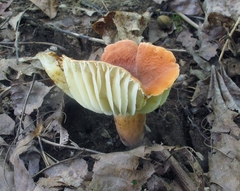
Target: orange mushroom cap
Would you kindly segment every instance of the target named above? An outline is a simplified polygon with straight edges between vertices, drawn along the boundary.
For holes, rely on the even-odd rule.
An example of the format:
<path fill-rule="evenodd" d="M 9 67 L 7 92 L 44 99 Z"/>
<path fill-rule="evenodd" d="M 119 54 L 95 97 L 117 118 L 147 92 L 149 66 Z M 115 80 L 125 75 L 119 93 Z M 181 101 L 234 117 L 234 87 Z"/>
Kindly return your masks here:
<path fill-rule="evenodd" d="M 138 47 L 138 46 L 134 41 L 128 40 L 121 40 L 123 41 L 118 41 L 117 43 L 106 46 L 102 55 L 101 60 L 116 66 L 122 67 L 128 71 L 136 78 L 137 76 L 136 72 L 137 72 L 136 62 L 136 58 Z"/>
<path fill-rule="evenodd" d="M 169 89 L 177 78 L 179 74 L 179 66 L 176 62 L 176 60 L 172 52 L 169 51 L 162 47 L 152 45 L 148 43 L 140 43 L 139 47 L 135 42 L 129 40 L 124 40 L 107 46 L 101 58 L 101 60 L 111 64 L 125 68 L 127 70 L 136 78 L 141 82 L 144 92 L 148 95 L 152 95 L 154 96 L 162 94 L 165 90 Z"/>

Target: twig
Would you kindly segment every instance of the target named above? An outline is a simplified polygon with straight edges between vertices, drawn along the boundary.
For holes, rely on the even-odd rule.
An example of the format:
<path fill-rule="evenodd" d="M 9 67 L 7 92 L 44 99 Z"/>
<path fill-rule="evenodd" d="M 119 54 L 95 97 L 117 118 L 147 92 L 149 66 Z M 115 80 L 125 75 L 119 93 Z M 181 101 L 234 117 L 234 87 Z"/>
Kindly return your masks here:
<path fill-rule="evenodd" d="M 13 45 L 15 45 L 16 53 L 16 63 L 18 64 L 19 63 L 18 50 L 18 41 L 20 33 L 19 32 L 19 28 L 21 20 L 23 16 L 26 12 L 27 11 L 29 10 L 27 8 L 22 14 L 17 23 L 16 30 L 15 44 Z"/>
<path fill-rule="evenodd" d="M 54 46 L 62 50 L 66 51 L 67 49 L 59 45 L 53 43 L 45 42 L 18 42 L 19 45 L 34 44 L 38 44 L 45 45 Z M 15 43 L 13 42 L 0 42 L 0 44 L 6 45 L 10 44 L 11 45 Z"/>
<path fill-rule="evenodd" d="M 218 60 L 221 65 L 223 65 L 222 61 L 221 61 L 226 48 L 229 42 L 229 39 L 227 39 L 222 49 L 220 56 L 219 55 L 219 60 Z M 239 17 L 233 28 L 229 34 L 228 36 L 231 38 L 232 34 L 233 34 L 237 27 L 240 22 L 240 17 Z"/>
<path fill-rule="evenodd" d="M 28 93 L 25 99 L 21 115 L 18 129 L 16 136 L 17 137 L 19 136 L 20 130 L 22 127 L 22 122 L 25 115 L 24 116 L 25 112 L 25 111 L 28 99 L 33 88 L 34 82 L 35 84 L 36 74 L 33 75 L 33 81 L 32 79 L 31 85 L 29 89 Z"/>
<path fill-rule="evenodd" d="M 13 14 L 9 15 L 7 19 L 0 25 L 0 29 L 2 29 L 3 26 L 11 19 L 12 15 Z"/>
<path fill-rule="evenodd" d="M 160 14 L 172 15 L 176 15 L 178 14 L 170 12 L 164 11 L 160 11 Z M 188 17 L 200 20 L 203 20 L 204 22 L 204 18 L 202 17 L 190 15 L 188 15 Z"/>
<path fill-rule="evenodd" d="M 40 136 L 37 136 L 40 148 L 42 156 L 46 166 L 49 166 L 50 165 L 47 159 L 44 151 L 43 148 L 41 141 L 41 140 Z"/>
<path fill-rule="evenodd" d="M 86 39 L 91 41 L 103 44 L 105 44 L 105 42 L 101 39 L 96 38 L 87 36 L 85 35 L 72 32 L 58 28 L 59 27 L 52 26 L 52 28 L 60 32 L 70 35 L 75 37 L 80 38 Z"/>
<path fill-rule="evenodd" d="M 177 176 L 181 182 L 184 189 L 184 190 L 189 191 L 197 190 L 197 188 L 195 184 L 188 175 L 182 168 L 174 157 L 172 156 L 171 155 L 168 150 L 164 149 L 165 150 L 160 151 L 164 158 L 168 159 L 168 161 L 171 166 L 171 168 Z"/>
<path fill-rule="evenodd" d="M 174 10 L 180 17 L 192 26 L 197 29 L 200 27 L 194 22 L 186 16 L 180 12 L 179 12 L 175 10 Z"/>
<path fill-rule="evenodd" d="M 165 48 L 169 51 L 176 52 L 187 52 L 187 50 L 183 49 L 171 49 Z"/>
<path fill-rule="evenodd" d="M 66 145 L 62 145 L 54 142 L 49 141 L 43 138 L 41 138 L 42 141 L 46 143 L 51 144 L 51 145 L 65 148 L 73 149 L 83 151 L 85 151 L 97 154 L 104 154 L 104 153 L 89 149 L 77 147 L 70 146 Z"/>

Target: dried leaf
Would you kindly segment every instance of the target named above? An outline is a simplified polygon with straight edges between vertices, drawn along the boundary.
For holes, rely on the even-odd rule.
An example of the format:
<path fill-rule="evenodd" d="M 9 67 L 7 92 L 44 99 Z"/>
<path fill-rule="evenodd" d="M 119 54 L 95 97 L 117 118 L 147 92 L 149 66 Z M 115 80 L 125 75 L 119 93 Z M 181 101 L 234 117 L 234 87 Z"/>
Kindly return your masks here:
<path fill-rule="evenodd" d="M 148 157 L 152 151 L 160 151 L 165 148 L 161 145 L 155 145 L 151 147 L 142 146 L 127 152 L 121 152 L 106 154 L 101 154 L 93 155 L 91 156 L 97 160 L 94 165 L 93 170 L 93 178 L 91 182 L 88 187 L 88 189 L 93 190 L 100 190 L 109 191 L 114 190 L 118 191 L 123 190 L 141 190 L 141 187 L 154 172 L 154 165 L 148 161 Z"/>
<path fill-rule="evenodd" d="M 12 14 L 12 11 L 6 11 L 6 10 L 11 4 L 13 0 L 7 0 L 9 1 L 1 2 L 0 7 L 0 15 L 4 17 L 6 17 Z"/>
<path fill-rule="evenodd" d="M 197 84 L 194 94 L 191 100 L 191 104 L 196 107 L 196 106 L 200 106 L 204 104 L 205 102 L 206 104 L 207 98 L 207 94 L 209 89 L 210 77 L 206 78 L 208 79 L 200 80 L 198 81 Z"/>
<path fill-rule="evenodd" d="M 1 191 L 9 191 L 9 190 L 4 180 L 6 180 L 8 185 L 9 186 L 11 190 L 15 190 L 14 187 L 14 181 L 13 172 L 7 163 L 4 163 L 4 156 L 3 158 L 0 154 L 0 185 Z"/>
<path fill-rule="evenodd" d="M 26 75 L 30 76 L 34 73 L 42 74 L 44 70 L 39 60 L 34 57 L 25 57 L 19 59 L 19 64 L 16 63 L 16 59 L 1 59 L 0 62 L 0 69 L 1 67 L 0 74 L 0 80 L 8 80 L 7 73 L 8 75 L 9 68 L 22 73 Z"/>
<path fill-rule="evenodd" d="M 155 19 L 151 19 L 148 26 L 149 29 L 148 30 L 149 42 L 153 43 L 157 41 L 162 38 L 166 38 L 168 35 L 168 33 L 163 31 L 163 30 L 160 29 L 157 23 L 157 20 Z"/>
<path fill-rule="evenodd" d="M 29 0 L 33 3 L 38 7 L 51 19 L 55 17 L 57 13 L 58 1 L 59 0 Z"/>
<path fill-rule="evenodd" d="M 166 0 L 153 0 L 155 3 L 160 4 L 164 1 L 168 1 Z"/>
<path fill-rule="evenodd" d="M 85 160 L 77 158 L 75 159 L 63 162 L 60 163 L 44 171 L 44 175 L 45 173 L 48 177 L 53 178 L 57 181 L 55 182 L 54 180 L 51 184 L 53 185 L 48 185 L 51 187 L 56 185 L 56 182 L 60 182 L 68 186 L 78 187 L 82 184 L 83 180 L 87 174 L 88 172 L 88 166 Z"/>
<path fill-rule="evenodd" d="M 19 149 L 17 153 L 19 154 L 14 155 L 14 157 L 11 161 L 14 167 L 14 184 L 18 191 L 25 191 L 37 189 L 37 188 L 41 191 L 42 189 L 35 185 L 34 181 L 33 181 L 32 177 L 26 168 L 24 163 L 19 157 L 20 154 L 27 151 L 30 152 L 30 146 L 24 146 L 20 148 Z"/>
<path fill-rule="evenodd" d="M 203 14 L 203 12 L 200 4 L 198 0 L 173 0 L 169 2 L 169 4 L 171 7 L 171 8 L 180 12 L 187 15 L 199 15 Z"/>
<path fill-rule="evenodd" d="M 181 42 L 184 47 L 188 47 L 189 49 L 189 47 L 194 48 L 196 44 L 197 40 L 198 39 L 191 37 L 193 36 L 191 32 L 190 34 L 190 31 L 186 29 L 182 29 L 184 30 L 178 35 L 177 40 L 177 41 Z"/>
<path fill-rule="evenodd" d="M 25 11 L 22 12 L 20 12 L 17 16 L 13 17 L 12 16 L 10 20 L 9 21 L 10 26 L 11 25 L 15 32 L 17 27 L 18 21 L 19 23 L 22 17 L 25 12 Z"/>
<path fill-rule="evenodd" d="M 207 19 L 211 27 L 212 26 L 223 26 L 229 29 L 228 31 L 232 30 L 231 29 L 234 25 L 236 21 L 233 19 L 229 17 L 228 17 L 216 12 L 212 12 L 208 15 Z"/>
<path fill-rule="evenodd" d="M 199 83 L 198 84 L 198 92 L 195 92 L 192 102 L 198 105 L 202 102 L 208 102 L 208 108 L 213 112 L 206 117 L 211 126 L 212 124 L 211 134 L 212 152 L 209 156 L 209 170 L 211 186 L 213 190 L 217 189 L 220 190 L 228 190 L 232 191 L 237 190 L 240 186 L 240 160 L 240 149 L 239 151 L 240 145 L 239 137 L 240 135 L 240 130 L 238 126 L 234 121 L 234 118 L 239 115 L 240 111 L 240 103 L 239 99 L 240 95 L 240 89 L 226 74 L 224 68 L 220 68 L 220 73 L 213 65 L 211 72 L 210 80 L 208 79 Z M 216 189 L 215 185 L 218 185 Z"/>
<path fill-rule="evenodd" d="M 8 116 L 8 115 L 4 113 L 5 114 L 0 114 L 0 134 L 3 135 L 12 135 L 14 132 L 15 123 L 13 119 Z"/>
<path fill-rule="evenodd" d="M 136 13 L 127 12 L 123 12 L 117 11 L 113 19 L 114 22 L 117 28 L 118 34 L 118 40 L 130 39 L 136 42 L 136 43 L 140 43 L 143 38 L 141 35 L 147 26 L 148 23 L 150 19 L 150 14 L 147 12 L 143 13 L 145 14 L 140 15 Z"/>
<path fill-rule="evenodd" d="M 198 34 L 200 45 L 199 43 L 200 48 L 196 51 L 201 57 L 207 60 L 209 60 L 217 54 L 217 51 L 216 51 L 219 46 L 219 45 L 216 41 L 214 42 L 211 38 L 210 33 L 208 34 L 207 35 L 206 31 L 201 31 L 206 29 L 198 28 Z M 216 39 L 216 32 L 215 34 L 214 33 Z"/>
<path fill-rule="evenodd" d="M 11 97 L 14 107 L 14 113 L 17 117 L 18 116 L 22 113 L 27 95 L 29 94 L 28 100 L 26 106 L 25 113 L 29 115 L 30 114 L 32 113 L 34 109 L 38 109 L 42 104 L 43 100 L 46 95 L 50 90 L 53 87 L 48 87 L 41 82 L 35 81 L 34 85 L 29 95 L 30 83 L 25 84 L 24 82 L 20 81 L 16 81 L 12 84 L 11 89 Z"/>
<path fill-rule="evenodd" d="M 154 172 L 154 167 L 150 162 L 145 160 L 141 162 L 142 164 L 139 163 L 139 157 L 133 155 L 128 153 L 113 153 L 109 154 L 94 156 L 97 160 L 94 165 L 93 170 L 94 174 L 93 175 L 93 179 L 89 185 L 88 189 L 97 190 L 103 190 L 108 191 L 113 190 L 118 191 L 125 190 L 129 190 L 136 191 L 141 190 L 141 187 Z M 142 166 L 139 170 L 138 167 L 140 165 Z"/>
<path fill-rule="evenodd" d="M 205 0 L 203 3 L 203 8 L 206 15 L 208 15 L 213 12 L 229 17 L 235 20 L 237 20 L 240 15 L 240 11 L 239 6 L 240 8 L 240 4 L 239 0 L 232 0 L 228 1 L 222 0 L 215 1 L 209 0 Z M 206 19 L 207 21 L 207 18 Z"/>
<path fill-rule="evenodd" d="M 150 15 L 149 12 L 147 12 L 141 15 L 136 13 L 130 12 L 117 11 L 113 11 L 111 12 L 110 12 L 105 16 L 93 24 L 93 28 L 97 33 L 101 35 L 106 44 L 108 44 L 113 43 L 117 41 L 126 39 L 130 39 L 136 42 L 136 43 L 140 43 L 143 37 L 141 36 L 147 25 L 150 19 Z"/>
<path fill-rule="evenodd" d="M 54 112 L 54 113 L 49 116 L 44 122 L 44 126 L 49 128 L 45 136 L 51 136 L 51 134 L 55 134 L 54 135 L 57 133 L 61 135 L 60 136 L 59 144 L 64 144 L 68 141 L 69 135 L 66 129 L 62 127 L 62 123 L 64 115 L 64 108 L 65 104 L 64 99 L 64 93 L 58 88 L 56 87 L 52 89 L 51 93 L 48 98 L 47 96 L 43 104 L 46 105 L 47 105 L 47 111 L 44 110 L 42 111 L 43 113 L 48 112 L 50 107 L 51 107 Z M 53 135 L 52 139 L 54 137 Z"/>
<path fill-rule="evenodd" d="M 239 60 L 235 58 L 228 58 L 226 59 L 225 59 L 222 61 L 224 65 L 225 70 L 227 74 L 229 77 L 233 77 L 239 75 L 240 75 L 240 67 Z"/>
<path fill-rule="evenodd" d="M 235 191 L 239 189 L 240 187 L 240 180 L 239 182 L 240 174 L 240 165 L 239 160 L 234 160 L 223 154 L 217 151 L 216 153 L 212 154 L 209 158 L 209 166 L 210 170 L 209 172 L 210 182 L 212 183 L 211 187 L 212 189 L 210 190 L 214 190 L 215 184 L 219 186 L 218 190 L 222 190 L 222 191 L 226 190 L 231 191 Z M 238 145 L 239 147 L 239 142 Z"/>

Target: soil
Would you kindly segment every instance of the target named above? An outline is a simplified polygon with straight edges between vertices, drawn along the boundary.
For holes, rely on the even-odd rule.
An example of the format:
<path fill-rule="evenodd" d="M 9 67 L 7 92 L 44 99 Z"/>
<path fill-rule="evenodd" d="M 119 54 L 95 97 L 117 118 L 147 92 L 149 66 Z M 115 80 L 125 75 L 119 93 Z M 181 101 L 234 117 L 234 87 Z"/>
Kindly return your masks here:
<path fill-rule="evenodd" d="M 199 161 L 206 173 L 208 168 L 207 163 L 208 147 L 204 144 L 207 144 L 207 135 L 203 134 L 204 117 L 208 114 L 208 110 L 204 107 L 197 110 L 191 106 L 190 101 L 194 91 L 191 87 L 195 87 L 197 79 L 189 77 L 190 83 L 186 86 L 179 84 L 174 85 L 165 104 L 153 112 L 148 114 L 146 123 L 152 132 L 146 132 L 145 141 L 149 143 L 157 143 L 172 146 L 182 147 L 187 146 L 191 147 L 196 151 L 201 153 L 206 158 L 202 161 Z M 98 151 L 107 153 L 111 152 L 129 150 L 130 148 L 125 147 L 120 141 L 115 128 L 113 117 L 95 113 L 84 108 L 72 99 L 66 96 L 65 112 L 67 117 L 66 122 L 62 124 L 68 131 L 70 138 L 81 147 L 92 149 Z M 104 47 L 104 45 L 78 38 L 69 36 L 57 31 L 44 27 L 44 22 L 49 21 L 48 17 L 43 14 L 41 10 L 35 11 L 28 11 L 22 20 L 19 30 L 21 33 L 19 41 L 31 42 L 48 42 L 57 44 L 67 49 L 65 51 L 58 49 L 58 54 L 64 54 L 75 59 L 87 59 L 91 53 L 99 47 Z M 20 45 L 19 57 L 33 56 L 42 51 L 44 51 L 50 46 L 39 44 Z M 186 53 L 174 53 L 179 63 L 181 59 L 187 63 L 181 69 L 181 74 L 189 75 L 190 67 L 196 66 L 190 55 Z M 91 28 L 84 28 L 80 25 L 83 23 L 79 17 L 75 15 L 70 15 L 75 19 L 74 23 L 75 31 L 90 36 L 100 38 Z M 24 10 L 28 7 L 33 7 L 28 1 L 20 0 L 12 4 L 14 14 Z M 176 42 L 177 32 L 168 35 L 168 41 L 165 48 L 176 48 L 181 46 Z M 0 57 L 10 58 L 14 58 L 15 54 L 10 50 Z M 60 20 L 65 18 L 66 14 L 59 12 L 57 16 L 52 21 Z M 65 4 L 77 2 L 72 1 L 62 0 L 61 3 Z M 62 152 L 62 155 L 67 154 L 61 158 L 68 158 L 69 152 Z M 164 40 L 159 40 L 154 45 L 161 45 Z M 147 30 L 144 34 L 145 39 L 148 39 Z M 164 8 L 159 6 L 153 9 Z M 94 18 L 100 17 L 97 13 Z M 67 27 L 72 30 L 72 27 Z M 139 12 L 136 9 L 134 11 Z"/>

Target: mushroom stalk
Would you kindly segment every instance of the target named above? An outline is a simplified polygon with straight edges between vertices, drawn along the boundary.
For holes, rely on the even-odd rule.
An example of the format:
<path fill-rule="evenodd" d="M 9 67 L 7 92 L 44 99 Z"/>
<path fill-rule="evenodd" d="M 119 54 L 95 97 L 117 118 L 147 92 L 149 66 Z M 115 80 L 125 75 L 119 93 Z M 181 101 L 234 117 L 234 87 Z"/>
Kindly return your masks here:
<path fill-rule="evenodd" d="M 114 119 L 117 131 L 119 135 L 121 140 L 125 146 L 135 147 L 143 138 L 144 137 L 146 118 L 146 114 L 136 114 L 134 115 L 127 116 L 119 115 L 114 115 Z"/>

